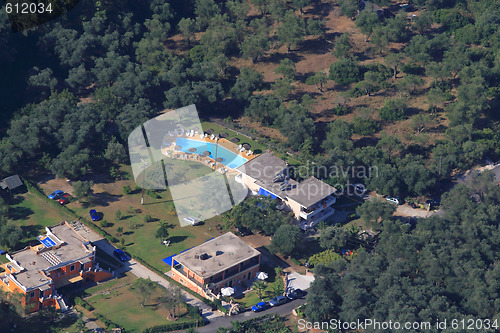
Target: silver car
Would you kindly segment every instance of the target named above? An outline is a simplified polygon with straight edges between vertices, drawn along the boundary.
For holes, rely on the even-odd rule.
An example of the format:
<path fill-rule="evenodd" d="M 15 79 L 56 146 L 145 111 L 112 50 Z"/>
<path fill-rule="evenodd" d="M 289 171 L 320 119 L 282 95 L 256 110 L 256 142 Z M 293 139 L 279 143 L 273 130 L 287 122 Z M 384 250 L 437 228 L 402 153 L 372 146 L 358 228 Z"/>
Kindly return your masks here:
<path fill-rule="evenodd" d="M 269 305 L 272 306 L 272 307 L 281 305 L 286 303 L 289 300 L 284 296 L 277 296 L 269 301 Z"/>

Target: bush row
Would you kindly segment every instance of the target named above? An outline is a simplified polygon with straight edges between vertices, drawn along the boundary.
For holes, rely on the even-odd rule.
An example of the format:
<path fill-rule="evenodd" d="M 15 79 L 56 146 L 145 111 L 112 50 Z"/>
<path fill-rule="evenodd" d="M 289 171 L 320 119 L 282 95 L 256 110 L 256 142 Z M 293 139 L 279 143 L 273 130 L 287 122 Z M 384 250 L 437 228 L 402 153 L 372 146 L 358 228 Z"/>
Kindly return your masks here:
<path fill-rule="evenodd" d="M 143 329 L 143 333 L 157 333 L 174 331 L 186 329 L 194 327 L 199 327 L 204 325 L 204 320 L 202 319 L 196 319 L 198 320 L 193 320 L 182 322 L 175 322 L 163 325 L 160 325 L 148 328 L 144 330 Z"/>
<path fill-rule="evenodd" d="M 92 306 L 84 300 L 83 299 L 79 297 L 75 297 L 74 300 L 75 305 L 78 305 L 89 311 L 93 311 L 94 309 L 94 307 Z"/>

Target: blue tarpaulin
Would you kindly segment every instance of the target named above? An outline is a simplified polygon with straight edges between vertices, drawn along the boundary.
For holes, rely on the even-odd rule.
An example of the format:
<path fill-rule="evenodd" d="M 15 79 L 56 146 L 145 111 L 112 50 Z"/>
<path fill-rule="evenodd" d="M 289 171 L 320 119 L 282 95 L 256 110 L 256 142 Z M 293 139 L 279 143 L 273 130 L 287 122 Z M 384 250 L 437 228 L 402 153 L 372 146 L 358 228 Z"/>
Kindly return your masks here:
<path fill-rule="evenodd" d="M 167 265 L 172 266 L 172 258 L 176 256 L 177 254 L 177 253 L 163 259 L 161 260 L 167 264 Z M 194 246 L 192 247 L 187 249 L 180 252 L 181 253 L 182 253 L 189 250 L 193 248 Z M 174 265 L 178 264 L 179 263 L 174 260 Z M 212 238 L 208 240 L 210 240 L 214 239 L 212 236 Z"/>
<path fill-rule="evenodd" d="M 277 196 L 266 190 L 262 188 L 260 188 L 258 192 L 258 195 L 270 196 L 274 199 L 278 198 L 277 197 Z"/>

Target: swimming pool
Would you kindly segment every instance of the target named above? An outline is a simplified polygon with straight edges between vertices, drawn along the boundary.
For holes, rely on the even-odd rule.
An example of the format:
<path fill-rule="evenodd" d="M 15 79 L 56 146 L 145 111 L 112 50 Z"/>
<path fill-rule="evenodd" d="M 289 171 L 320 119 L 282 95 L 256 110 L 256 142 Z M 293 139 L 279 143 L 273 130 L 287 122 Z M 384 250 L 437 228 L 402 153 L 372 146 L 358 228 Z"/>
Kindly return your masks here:
<path fill-rule="evenodd" d="M 48 248 L 57 244 L 49 237 L 47 237 L 39 241 L 46 247 L 47 248 Z"/>
<path fill-rule="evenodd" d="M 248 161 L 241 156 L 221 146 L 214 143 L 188 139 L 186 138 L 177 138 L 176 143 L 178 145 L 182 148 L 178 150 L 188 153 L 192 153 L 188 150 L 191 148 L 195 148 L 196 150 L 194 153 L 202 155 L 204 151 L 208 151 L 212 154 L 208 155 L 213 159 L 218 158 L 222 158 L 221 163 L 232 169 L 236 168 L 242 165 Z"/>

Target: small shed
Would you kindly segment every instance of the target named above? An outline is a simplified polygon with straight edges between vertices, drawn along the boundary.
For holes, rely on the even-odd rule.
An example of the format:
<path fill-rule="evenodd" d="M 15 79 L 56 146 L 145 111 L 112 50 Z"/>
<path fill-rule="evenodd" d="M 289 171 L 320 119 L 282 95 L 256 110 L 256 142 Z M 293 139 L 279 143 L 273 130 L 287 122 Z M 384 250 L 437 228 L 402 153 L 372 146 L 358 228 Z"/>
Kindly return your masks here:
<path fill-rule="evenodd" d="M 24 184 L 18 175 L 14 175 L 3 179 L 0 183 L 0 189 L 4 191 L 8 191 L 12 196 L 13 193 L 20 192 L 23 188 L 24 190 Z"/>

